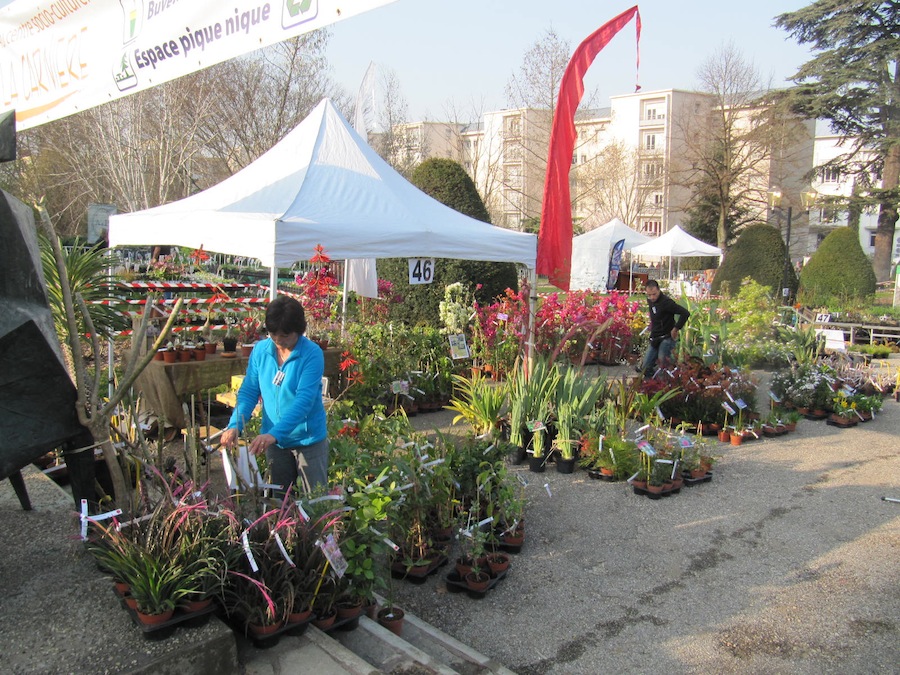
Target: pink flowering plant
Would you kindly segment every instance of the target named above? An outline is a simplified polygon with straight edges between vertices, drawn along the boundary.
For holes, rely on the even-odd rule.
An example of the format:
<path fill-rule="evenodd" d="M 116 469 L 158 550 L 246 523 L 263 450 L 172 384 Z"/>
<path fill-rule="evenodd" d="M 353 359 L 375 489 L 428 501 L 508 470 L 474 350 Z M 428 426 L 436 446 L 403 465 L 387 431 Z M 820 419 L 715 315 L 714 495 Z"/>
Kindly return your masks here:
<path fill-rule="evenodd" d="M 580 362 L 588 352 L 597 351 L 606 355 L 611 361 L 619 361 L 628 353 L 634 334 L 635 316 L 640 313 L 639 304 L 624 293 L 614 292 L 608 294 L 592 291 L 571 291 L 567 294 L 553 293 L 543 296 L 536 315 L 535 328 L 535 345 L 538 353 L 548 353 L 556 350 L 567 355 L 572 362 Z"/>

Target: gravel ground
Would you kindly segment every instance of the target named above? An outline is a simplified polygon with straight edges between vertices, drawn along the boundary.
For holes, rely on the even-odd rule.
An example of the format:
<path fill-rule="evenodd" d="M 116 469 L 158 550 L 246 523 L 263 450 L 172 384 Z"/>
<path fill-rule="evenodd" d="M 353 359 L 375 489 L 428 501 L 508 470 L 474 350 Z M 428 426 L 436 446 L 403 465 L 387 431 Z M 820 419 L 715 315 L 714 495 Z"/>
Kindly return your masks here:
<path fill-rule="evenodd" d="M 421 586 L 395 582 L 398 604 L 519 673 L 669 672 L 674 673 L 900 673 L 900 504 L 883 501 L 882 496 L 900 497 L 900 463 L 896 443 L 900 427 L 900 404 L 888 399 L 877 420 L 843 431 L 819 422 L 801 421 L 796 434 L 726 447 L 712 481 L 655 502 L 635 495 L 624 485 L 589 480 L 585 474 L 530 473 L 526 467 L 515 467 L 528 482 L 527 540 L 507 577 L 481 601 L 445 591 L 441 571 Z M 132 626 L 110 591 L 108 583 L 75 541 L 71 501 L 28 479 L 37 510 L 21 512 L 7 480 L 0 483 L 0 664 L 3 673 L 111 673 L 132 671 L 191 641 L 219 639 L 221 625 L 179 632 L 170 640 L 150 643 Z M 448 427 L 452 412 L 413 417 L 417 428 Z"/>

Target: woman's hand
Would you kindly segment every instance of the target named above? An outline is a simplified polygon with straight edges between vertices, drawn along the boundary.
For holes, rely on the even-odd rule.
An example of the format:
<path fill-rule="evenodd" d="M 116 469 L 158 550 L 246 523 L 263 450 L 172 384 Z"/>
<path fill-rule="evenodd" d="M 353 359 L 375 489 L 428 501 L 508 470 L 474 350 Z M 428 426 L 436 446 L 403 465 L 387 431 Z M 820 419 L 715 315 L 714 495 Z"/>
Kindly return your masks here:
<path fill-rule="evenodd" d="M 249 452 L 255 455 L 264 454 L 267 448 L 276 443 L 275 437 L 270 434 L 261 434 L 252 440 L 249 448 Z"/>
<path fill-rule="evenodd" d="M 225 429 L 220 437 L 220 443 L 223 447 L 230 448 L 235 446 L 239 436 L 239 433 L 237 427 Z"/>

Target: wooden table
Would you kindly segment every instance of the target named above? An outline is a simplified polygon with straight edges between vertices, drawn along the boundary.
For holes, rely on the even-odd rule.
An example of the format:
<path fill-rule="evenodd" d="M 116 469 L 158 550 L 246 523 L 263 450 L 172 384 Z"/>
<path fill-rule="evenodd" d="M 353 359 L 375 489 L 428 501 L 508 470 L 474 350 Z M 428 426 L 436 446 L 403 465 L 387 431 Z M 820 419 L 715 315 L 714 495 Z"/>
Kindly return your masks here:
<path fill-rule="evenodd" d="M 233 375 L 245 374 L 248 357 L 237 356 L 233 358 L 227 358 L 219 354 L 205 356 L 205 360 L 167 364 L 161 361 L 152 361 L 138 378 L 135 384 L 143 399 L 143 409 L 152 411 L 161 421 L 164 417 L 166 427 L 184 428 L 187 422 L 182 406 L 183 397 L 225 384 L 229 384 Z"/>

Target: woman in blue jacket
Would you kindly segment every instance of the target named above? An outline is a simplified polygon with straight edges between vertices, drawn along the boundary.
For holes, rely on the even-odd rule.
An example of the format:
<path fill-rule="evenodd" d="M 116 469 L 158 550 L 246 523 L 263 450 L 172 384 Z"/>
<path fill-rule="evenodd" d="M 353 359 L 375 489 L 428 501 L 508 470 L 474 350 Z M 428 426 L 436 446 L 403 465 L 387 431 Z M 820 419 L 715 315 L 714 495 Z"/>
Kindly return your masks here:
<path fill-rule="evenodd" d="M 326 417 L 322 397 L 322 380 L 324 369 L 324 356 L 320 347 L 304 336 L 307 327 L 304 310 L 298 301 L 287 296 L 279 296 L 267 305 L 265 324 L 269 337 L 256 345 L 250 356 L 245 377 L 238 393 L 236 407 L 221 440 L 224 447 L 233 447 L 257 403 L 262 399 L 262 421 L 260 434 L 252 440 L 248 450 L 253 454 L 265 453 L 270 469 L 272 482 L 283 487 L 282 496 L 302 476 L 306 492 L 327 485 L 329 447 L 327 437 Z"/>

